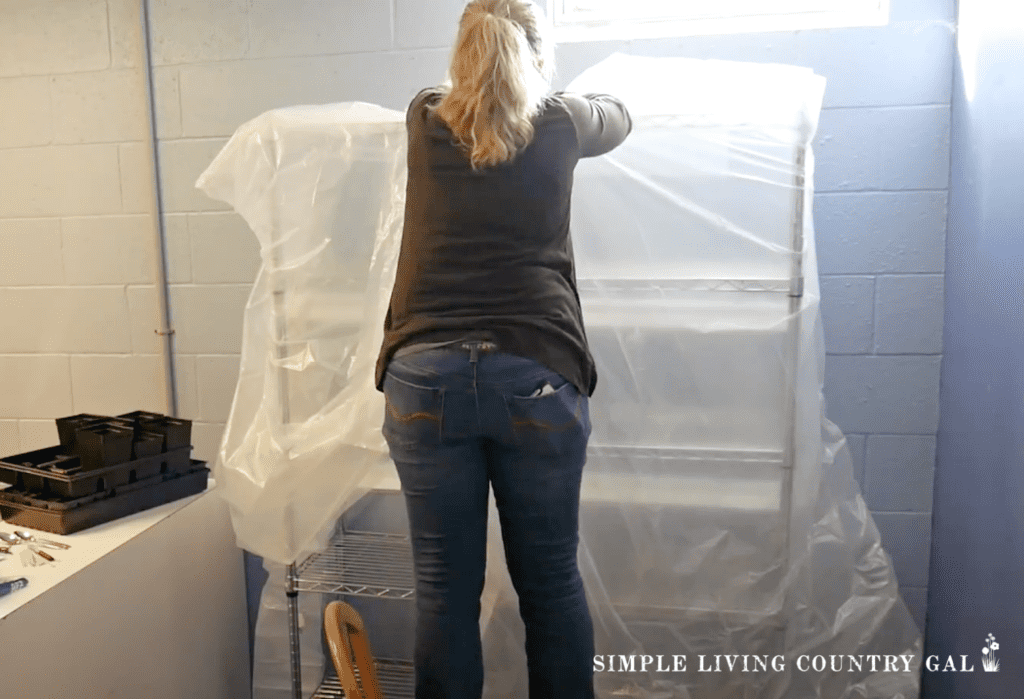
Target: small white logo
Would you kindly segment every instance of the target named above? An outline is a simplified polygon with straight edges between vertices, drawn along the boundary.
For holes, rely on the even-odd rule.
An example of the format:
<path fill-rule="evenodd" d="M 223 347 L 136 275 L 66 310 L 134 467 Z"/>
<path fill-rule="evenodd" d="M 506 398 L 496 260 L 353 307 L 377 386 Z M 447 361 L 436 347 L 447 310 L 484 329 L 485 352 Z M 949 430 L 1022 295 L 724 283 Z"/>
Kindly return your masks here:
<path fill-rule="evenodd" d="M 987 672 L 997 672 L 999 669 L 999 662 L 995 655 L 995 651 L 999 649 L 999 645 L 995 640 L 995 638 L 990 632 L 986 638 L 986 646 L 982 648 L 983 659 L 982 660 L 983 669 Z"/>

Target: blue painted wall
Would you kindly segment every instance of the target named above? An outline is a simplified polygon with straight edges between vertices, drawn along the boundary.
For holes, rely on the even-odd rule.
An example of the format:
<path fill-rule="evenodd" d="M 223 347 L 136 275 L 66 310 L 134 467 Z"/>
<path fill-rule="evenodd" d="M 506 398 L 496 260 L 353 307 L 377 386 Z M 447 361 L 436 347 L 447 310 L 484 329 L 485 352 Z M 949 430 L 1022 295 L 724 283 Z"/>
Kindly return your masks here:
<path fill-rule="evenodd" d="M 949 656 L 967 655 L 974 672 L 930 672 L 925 675 L 924 695 L 929 699 L 999 699 L 1024 696 L 1024 386 L 1024 174 L 1024 79 L 1024 17 L 999 0 L 973 0 L 961 4 L 952 109 L 952 160 L 948 242 L 946 250 L 946 307 L 931 567 L 932 575 L 928 605 L 929 631 L 925 651 L 943 661 Z M 999 672 L 985 672 L 981 663 L 988 634 L 995 638 Z"/>

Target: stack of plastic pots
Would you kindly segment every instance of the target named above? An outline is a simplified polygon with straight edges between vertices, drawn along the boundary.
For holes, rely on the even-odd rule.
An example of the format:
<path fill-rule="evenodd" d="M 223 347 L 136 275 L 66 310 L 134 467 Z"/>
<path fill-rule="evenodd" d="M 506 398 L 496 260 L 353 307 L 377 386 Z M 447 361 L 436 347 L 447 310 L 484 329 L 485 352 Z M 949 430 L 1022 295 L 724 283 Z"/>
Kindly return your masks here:
<path fill-rule="evenodd" d="M 49 532 L 67 534 L 197 493 L 205 489 L 209 471 L 203 461 L 191 459 L 191 421 L 144 411 L 135 411 L 114 417 L 84 413 L 56 419 L 60 445 L 0 459 L 0 481 L 11 484 L 0 492 L 0 516 L 9 523 Z"/>

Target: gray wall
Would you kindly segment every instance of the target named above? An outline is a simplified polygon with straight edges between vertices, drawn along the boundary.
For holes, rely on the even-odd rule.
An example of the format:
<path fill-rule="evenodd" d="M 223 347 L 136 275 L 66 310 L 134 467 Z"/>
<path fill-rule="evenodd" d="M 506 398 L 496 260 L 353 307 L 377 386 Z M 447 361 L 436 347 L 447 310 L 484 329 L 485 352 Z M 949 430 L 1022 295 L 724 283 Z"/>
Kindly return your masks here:
<path fill-rule="evenodd" d="M 926 672 L 924 688 L 928 699 L 998 699 L 1021 696 L 1024 685 L 1024 391 L 1024 201 L 1022 197 L 1024 150 L 1024 16 L 1008 17 L 1003 3 L 993 0 L 974 0 L 960 5 L 961 46 L 957 56 L 952 109 L 952 161 L 947 260 L 945 329 L 937 461 L 932 576 L 928 605 L 929 629 L 925 652 L 942 660 L 967 655 L 974 672 Z M 989 633 L 995 637 L 1000 668 L 997 674 L 983 671 L 981 650 Z"/>

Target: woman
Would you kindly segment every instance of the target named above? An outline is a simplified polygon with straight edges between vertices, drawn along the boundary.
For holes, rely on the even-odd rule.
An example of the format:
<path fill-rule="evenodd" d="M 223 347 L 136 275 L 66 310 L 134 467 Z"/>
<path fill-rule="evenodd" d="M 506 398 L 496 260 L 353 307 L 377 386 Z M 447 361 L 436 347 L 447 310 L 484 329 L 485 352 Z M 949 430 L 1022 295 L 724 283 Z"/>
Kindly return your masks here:
<path fill-rule="evenodd" d="M 376 372 L 377 386 L 386 396 L 384 431 L 407 503 L 416 576 L 417 610 L 415 657 L 417 698 L 478 699 L 482 694 L 483 668 L 479 628 L 480 598 L 484 583 L 489 484 L 495 493 L 508 568 L 518 596 L 525 627 L 530 699 L 592 697 L 593 628 L 577 563 L 579 493 L 590 426 L 587 402 L 597 382 L 594 363 L 588 348 L 576 286 L 569 222 L 573 170 L 579 158 L 599 155 L 619 145 L 632 128 L 627 111 L 617 99 L 602 95 L 548 94 L 552 63 L 537 8 L 522 0 L 475 0 L 465 7 L 451 61 L 449 86 L 421 91 L 408 108 L 408 184 L 402 245 Z"/>

